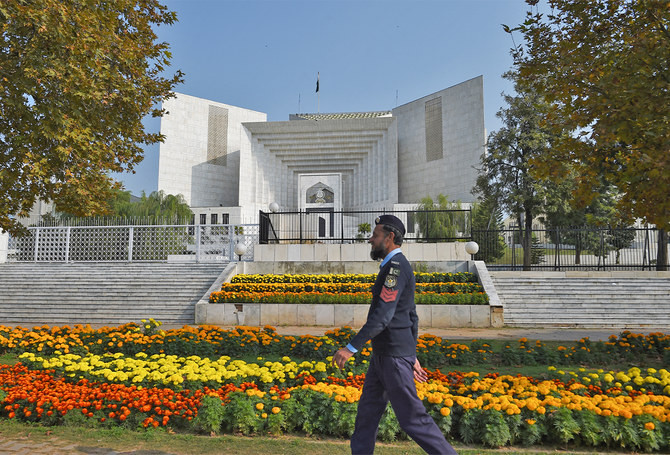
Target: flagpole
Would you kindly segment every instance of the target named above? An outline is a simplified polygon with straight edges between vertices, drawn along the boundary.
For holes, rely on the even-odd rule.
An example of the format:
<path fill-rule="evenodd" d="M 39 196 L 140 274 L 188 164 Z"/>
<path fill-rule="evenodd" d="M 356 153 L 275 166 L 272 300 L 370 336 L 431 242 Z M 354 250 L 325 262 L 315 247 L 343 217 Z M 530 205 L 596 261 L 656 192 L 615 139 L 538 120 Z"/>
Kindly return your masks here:
<path fill-rule="evenodd" d="M 317 113 L 320 113 L 320 92 L 319 88 L 320 74 L 321 73 L 317 72 L 317 82 L 316 86 L 317 98 Z"/>

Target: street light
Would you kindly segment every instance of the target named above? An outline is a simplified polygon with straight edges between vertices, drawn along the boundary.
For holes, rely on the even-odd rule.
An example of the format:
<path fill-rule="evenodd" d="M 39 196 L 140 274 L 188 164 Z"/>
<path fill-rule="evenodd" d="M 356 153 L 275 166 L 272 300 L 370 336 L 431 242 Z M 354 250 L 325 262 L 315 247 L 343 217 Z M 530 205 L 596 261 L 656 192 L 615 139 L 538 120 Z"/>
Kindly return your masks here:
<path fill-rule="evenodd" d="M 278 212 L 279 208 L 279 204 L 277 202 L 273 202 L 269 204 L 269 208 L 270 212 L 274 213 Z"/>

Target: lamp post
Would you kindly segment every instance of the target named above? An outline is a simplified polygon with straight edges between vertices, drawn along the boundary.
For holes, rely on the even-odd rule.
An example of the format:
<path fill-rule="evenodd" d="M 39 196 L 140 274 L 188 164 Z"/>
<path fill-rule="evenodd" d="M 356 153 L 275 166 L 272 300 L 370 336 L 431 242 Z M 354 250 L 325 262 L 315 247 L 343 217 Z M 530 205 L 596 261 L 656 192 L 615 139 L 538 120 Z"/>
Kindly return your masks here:
<path fill-rule="evenodd" d="M 278 212 L 279 208 L 279 204 L 277 202 L 273 202 L 269 204 L 269 208 L 270 212 L 274 213 Z"/>

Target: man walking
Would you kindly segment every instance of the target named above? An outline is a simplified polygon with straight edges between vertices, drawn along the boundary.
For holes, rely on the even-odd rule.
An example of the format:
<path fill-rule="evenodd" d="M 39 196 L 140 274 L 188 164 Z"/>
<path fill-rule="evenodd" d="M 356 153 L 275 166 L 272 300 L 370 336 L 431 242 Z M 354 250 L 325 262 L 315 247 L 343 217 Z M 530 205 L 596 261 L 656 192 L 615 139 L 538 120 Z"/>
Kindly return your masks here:
<path fill-rule="evenodd" d="M 418 397 L 414 381 L 424 382 L 428 379 L 416 356 L 416 346 L 418 335 L 418 320 L 414 302 L 415 284 L 414 273 L 409 263 L 400 250 L 405 232 L 405 228 L 401 220 L 392 215 L 382 215 L 375 220 L 375 227 L 369 241 L 371 245 L 371 258 L 375 260 L 382 259 L 380 270 L 372 289 L 372 299 L 366 323 L 346 347 L 339 349 L 333 357 L 333 363 L 341 369 L 350 357 L 364 346 L 368 340 L 372 340 L 372 354 L 358 407 L 354 433 L 351 439 L 351 454 L 369 455 L 373 453 L 380 420 L 389 400 L 402 429 L 429 454 L 456 454 Z"/>

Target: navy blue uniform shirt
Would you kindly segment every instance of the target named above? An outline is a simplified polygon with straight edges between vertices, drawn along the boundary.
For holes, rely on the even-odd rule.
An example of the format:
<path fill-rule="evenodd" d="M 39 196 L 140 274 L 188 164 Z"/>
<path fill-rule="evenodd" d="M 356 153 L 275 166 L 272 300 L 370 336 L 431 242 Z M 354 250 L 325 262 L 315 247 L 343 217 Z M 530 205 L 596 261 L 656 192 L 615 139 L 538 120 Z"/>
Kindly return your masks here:
<path fill-rule="evenodd" d="M 418 334 L 418 319 L 414 302 L 415 284 L 414 274 L 410 264 L 401 252 L 392 257 L 390 261 L 381 268 L 372 289 L 372 299 L 366 322 L 359 332 L 352 339 L 349 344 L 359 351 L 368 340 L 372 340 L 373 355 L 378 355 L 402 357 L 414 357 L 416 353 L 416 346 Z"/>

